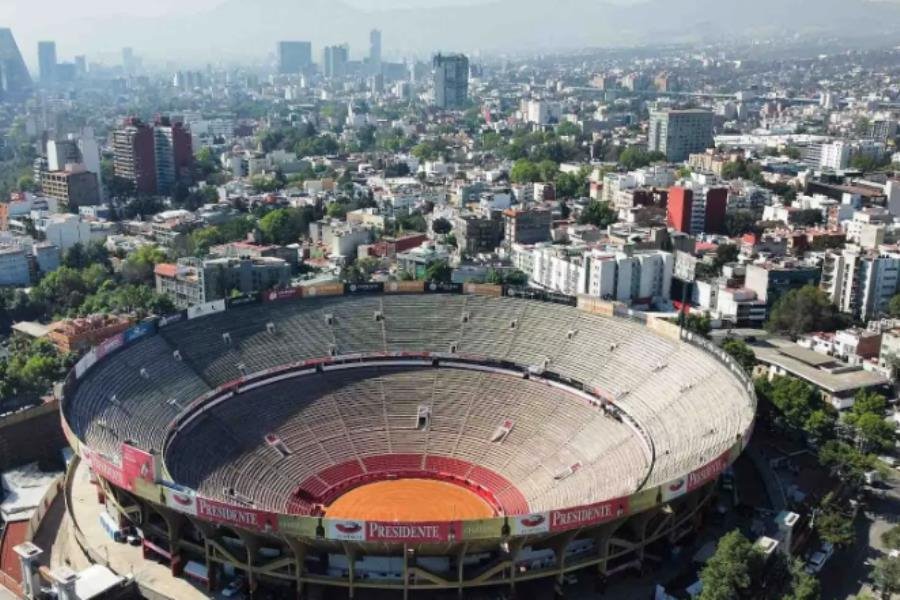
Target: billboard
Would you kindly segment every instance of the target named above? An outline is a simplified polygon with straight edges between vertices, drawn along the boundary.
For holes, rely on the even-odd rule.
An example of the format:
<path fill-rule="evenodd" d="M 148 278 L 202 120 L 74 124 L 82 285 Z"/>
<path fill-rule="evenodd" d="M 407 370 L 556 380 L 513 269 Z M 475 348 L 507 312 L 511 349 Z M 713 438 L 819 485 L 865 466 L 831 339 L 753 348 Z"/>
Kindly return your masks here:
<path fill-rule="evenodd" d="M 462 525 L 460 521 L 439 522 L 398 523 L 394 522 L 368 521 L 365 528 L 365 537 L 368 542 L 403 543 L 437 543 L 452 542 L 460 538 L 462 531 Z"/>
<path fill-rule="evenodd" d="M 125 484 L 125 488 L 130 491 L 134 491 L 136 487 L 142 483 L 152 485 L 156 479 L 155 466 L 155 457 L 149 453 L 124 442 L 121 447 L 122 465 L 122 473 Z"/>
<path fill-rule="evenodd" d="M 344 285 L 343 294 L 371 294 L 382 293 L 384 290 L 384 284 L 380 282 L 368 282 L 364 283 L 349 283 Z"/>
<path fill-rule="evenodd" d="M 464 293 L 492 297 L 501 297 L 503 294 L 503 290 L 502 286 L 489 284 L 466 283 L 464 286 Z"/>
<path fill-rule="evenodd" d="M 344 283 L 325 283 L 301 288 L 303 297 L 334 296 L 343 295 L 344 291 Z"/>
<path fill-rule="evenodd" d="M 600 524 L 626 515 L 628 510 L 628 497 L 601 502 L 574 508 L 551 511 L 549 528 L 551 532 L 561 531 Z"/>
<path fill-rule="evenodd" d="M 160 486 L 163 492 L 166 506 L 178 512 L 184 513 L 193 516 L 197 516 L 197 499 L 196 494 L 193 490 L 174 484 L 165 483 Z"/>
<path fill-rule="evenodd" d="M 160 318 L 158 322 L 158 327 L 162 328 L 170 325 L 187 319 L 187 311 L 183 310 L 178 312 L 167 315 Z"/>
<path fill-rule="evenodd" d="M 125 338 L 123 333 L 120 333 L 106 339 L 97 346 L 95 353 L 97 360 L 99 360 L 123 346 Z"/>
<path fill-rule="evenodd" d="M 511 517 L 509 521 L 511 535 L 525 535 L 545 533 L 549 532 L 550 523 L 549 512 Z"/>
<path fill-rule="evenodd" d="M 687 477 L 687 491 L 692 491 L 698 488 L 717 477 L 727 468 L 731 454 L 731 448 L 726 451 L 711 462 L 691 472 Z"/>
<path fill-rule="evenodd" d="M 287 288 L 289 289 L 272 290 L 262 293 L 262 302 L 270 302 L 300 298 L 302 296 L 302 292 L 301 288 Z"/>
<path fill-rule="evenodd" d="M 156 323 L 152 321 L 146 321 L 129 329 L 124 332 L 124 340 L 127 345 L 139 339 L 155 332 Z"/>
<path fill-rule="evenodd" d="M 120 488 L 127 489 L 121 468 L 110 461 L 100 454 L 90 451 L 89 453 L 91 469 L 95 475 L 107 481 L 111 484 Z"/>
<path fill-rule="evenodd" d="M 503 537 L 504 518 L 487 519 L 464 521 L 462 524 L 462 539 L 466 540 L 487 539 L 495 539 Z"/>
<path fill-rule="evenodd" d="M 225 300 L 228 309 L 246 305 L 255 304 L 260 302 L 260 294 L 256 293 L 249 294 L 245 294 L 231 297 Z"/>
<path fill-rule="evenodd" d="M 192 319 L 224 311 L 226 307 L 225 300 L 221 299 L 201 304 L 190 306 L 187 310 L 187 318 Z"/>
<path fill-rule="evenodd" d="M 229 505 L 218 501 L 198 497 L 196 503 L 198 517 L 222 524 L 247 529 L 261 531 L 278 531 L 278 518 L 275 514 L 246 507 Z"/>
<path fill-rule="evenodd" d="M 330 540 L 351 541 L 365 541 L 366 525 L 366 521 L 342 520 L 338 520 L 324 520 L 326 538 Z"/>
<path fill-rule="evenodd" d="M 279 515 L 278 520 L 279 531 L 286 535 L 312 539 L 316 537 L 316 531 L 319 524 L 319 519 L 312 517 L 284 515 Z"/>
<path fill-rule="evenodd" d="M 435 281 L 425 282 L 424 291 L 426 293 L 448 293 L 459 294 L 463 293 L 463 284 L 459 283 L 447 283 Z"/>
<path fill-rule="evenodd" d="M 425 284 L 421 281 L 392 281 L 384 284 L 384 292 L 389 294 L 412 293 L 423 293 Z"/>
<path fill-rule="evenodd" d="M 75 370 L 76 378 L 79 379 L 97 362 L 97 356 L 94 349 L 90 349 L 75 365 Z"/>

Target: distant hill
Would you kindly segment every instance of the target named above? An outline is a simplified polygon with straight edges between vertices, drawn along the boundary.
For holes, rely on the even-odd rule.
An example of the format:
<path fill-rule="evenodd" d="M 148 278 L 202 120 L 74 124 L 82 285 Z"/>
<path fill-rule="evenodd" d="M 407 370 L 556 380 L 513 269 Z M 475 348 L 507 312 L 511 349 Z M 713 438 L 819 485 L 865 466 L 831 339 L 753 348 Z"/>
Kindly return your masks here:
<path fill-rule="evenodd" d="M 375 26 L 383 30 L 386 55 L 426 54 L 434 50 L 539 51 L 551 49 L 730 39 L 745 37 L 818 33 L 864 35 L 868 32 L 887 33 L 900 30 L 900 4 L 862 0 L 737 0 L 650 0 L 626 7 L 593 0 L 494 0 L 483 5 L 446 7 L 429 10 L 402 9 L 371 11 L 358 10 L 338 0 L 227 0 L 217 8 L 187 17 L 120 21 L 111 19 L 106 23 L 90 22 L 92 29 L 102 26 L 105 35 L 95 36 L 94 44 L 103 48 L 131 45 L 146 56 L 177 58 L 193 56 L 202 61 L 217 57 L 238 58 L 244 57 L 261 58 L 272 52 L 276 39 L 305 39 L 313 41 L 316 61 L 324 44 L 349 42 L 352 57 L 361 57 L 367 49 L 367 31 Z M 88 22 L 71 24 L 80 46 L 87 40 L 77 30 Z"/>

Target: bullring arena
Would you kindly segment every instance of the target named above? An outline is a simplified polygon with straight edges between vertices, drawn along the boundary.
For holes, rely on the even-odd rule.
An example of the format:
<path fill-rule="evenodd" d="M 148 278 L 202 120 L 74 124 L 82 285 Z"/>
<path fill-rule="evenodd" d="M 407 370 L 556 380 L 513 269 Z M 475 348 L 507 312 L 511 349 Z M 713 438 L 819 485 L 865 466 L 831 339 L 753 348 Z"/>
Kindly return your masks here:
<path fill-rule="evenodd" d="M 95 475 L 100 499 L 120 527 L 137 526 L 146 557 L 167 562 L 174 576 L 189 577 L 213 590 L 240 576 L 251 595 L 263 589 L 297 597 L 329 587 L 344 587 L 351 597 L 372 589 L 430 596 L 443 589 L 453 593 L 552 577 L 561 585 L 567 572 L 591 568 L 603 578 L 644 564 L 699 527 L 717 478 L 748 444 L 756 411 L 751 381 L 726 355 L 668 322 L 590 298 L 523 298 L 521 292 L 496 286 L 403 284 L 327 285 L 219 301 L 146 322 L 102 343 L 79 361 L 63 387 L 63 427 L 76 453 Z"/>

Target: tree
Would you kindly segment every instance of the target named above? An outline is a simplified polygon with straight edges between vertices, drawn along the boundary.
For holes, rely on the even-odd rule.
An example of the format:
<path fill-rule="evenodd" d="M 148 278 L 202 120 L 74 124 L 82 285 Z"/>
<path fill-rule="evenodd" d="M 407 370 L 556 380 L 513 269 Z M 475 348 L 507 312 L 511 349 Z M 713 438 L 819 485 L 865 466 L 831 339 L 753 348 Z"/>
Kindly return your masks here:
<path fill-rule="evenodd" d="M 893 318 L 900 318 L 900 293 L 891 298 L 888 307 L 888 311 L 889 315 Z"/>
<path fill-rule="evenodd" d="M 449 283 L 451 281 L 452 273 L 452 269 L 445 260 L 438 260 L 430 263 L 425 270 L 425 280 L 445 283 Z"/>
<path fill-rule="evenodd" d="M 721 244 L 717 246 L 714 261 L 714 266 L 718 272 L 721 272 L 723 266 L 730 263 L 737 261 L 740 250 L 735 244 Z"/>
<path fill-rule="evenodd" d="M 788 335 L 795 339 L 801 334 L 813 331 L 833 331 L 840 325 L 841 321 L 837 309 L 823 291 L 813 285 L 807 285 L 802 288 L 791 290 L 777 301 L 771 311 L 766 327 L 770 331 Z"/>
<path fill-rule="evenodd" d="M 874 583 L 880 591 L 881 597 L 885 600 L 892 597 L 893 594 L 900 593 L 900 558 L 884 557 L 876 559 L 872 573 L 872 578 Z"/>
<path fill-rule="evenodd" d="M 726 213 L 726 220 L 725 224 L 726 232 L 730 237 L 737 237 L 747 233 L 758 233 L 758 227 L 756 215 L 752 211 L 742 209 L 740 210 L 730 211 Z"/>
<path fill-rule="evenodd" d="M 828 493 L 820 503 L 818 512 L 815 518 L 815 527 L 821 539 L 836 546 L 848 546 L 853 543 L 854 531 L 852 520 L 842 513 L 832 493 Z"/>
<path fill-rule="evenodd" d="M 578 222 L 583 225 L 590 224 L 600 228 L 605 228 L 617 221 L 617 217 L 615 211 L 606 203 L 594 200 L 590 202 L 586 208 L 582 211 Z"/>
<path fill-rule="evenodd" d="M 803 209 L 796 212 L 793 217 L 793 221 L 798 225 L 808 227 L 823 224 L 824 218 L 821 210 L 815 209 Z"/>
<path fill-rule="evenodd" d="M 754 351 L 742 340 L 736 339 L 727 339 L 722 346 L 723 350 L 734 358 L 748 373 L 752 372 L 756 362 Z"/>
<path fill-rule="evenodd" d="M 890 450 L 894 447 L 896 436 L 896 431 L 894 427 L 887 422 L 883 416 L 870 413 L 866 413 L 856 419 L 855 426 L 859 440 L 862 444 L 864 448 L 882 451 Z"/>
<path fill-rule="evenodd" d="M 157 246 L 151 245 L 146 245 L 138 248 L 129 254 L 122 264 L 122 276 L 127 282 L 152 284 L 154 276 L 153 274 L 155 265 L 164 262 L 167 258 L 165 251 Z"/>
<path fill-rule="evenodd" d="M 338 202 L 333 202 L 329 204 L 326 210 L 327 216 L 334 219 L 338 219 L 342 220 L 346 218 L 347 210 L 346 206 Z"/>
<path fill-rule="evenodd" d="M 301 236 L 307 235 L 310 221 L 314 218 L 312 207 L 305 207 L 301 208 L 286 208 L 273 210 L 260 219 L 258 226 L 264 242 L 273 244 L 284 245 L 298 242 Z"/>
<path fill-rule="evenodd" d="M 719 539 L 716 551 L 700 572 L 700 579 L 703 585 L 700 600 L 734 600 L 740 598 L 749 598 L 753 581 L 752 577 L 762 561 L 762 555 L 740 531 L 734 530 Z"/>
<path fill-rule="evenodd" d="M 527 159 L 521 159 L 516 161 L 510 171 L 510 180 L 514 183 L 520 183 L 518 184 L 537 182 L 541 180 L 541 172 L 539 166 Z"/>
<path fill-rule="evenodd" d="M 684 328 L 703 337 L 708 337 L 711 330 L 711 321 L 709 316 L 705 314 L 699 314 L 691 313 L 686 316 L 684 322 Z"/>
<path fill-rule="evenodd" d="M 881 534 L 881 542 L 890 550 L 900 549 L 900 525 L 895 525 Z"/>
<path fill-rule="evenodd" d="M 637 146 L 632 146 L 625 149 L 619 156 L 618 162 L 625 168 L 629 170 L 635 170 L 649 165 L 655 162 L 662 162 L 666 161 L 666 157 L 663 153 L 656 151 L 649 152 Z"/>
<path fill-rule="evenodd" d="M 819 452 L 819 462 L 829 468 L 831 472 L 853 486 L 859 486 L 864 479 L 864 474 L 872 468 L 874 460 L 846 443 L 835 440 L 828 440 L 821 448 Z"/>
<path fill-rule="evenodd" d="M 453 227 L 451 222 L 445 218 L 441 217 L 432 221 L 432 230 L 435 234 L 440 235 L 445 235 L 449 234 Z"/>

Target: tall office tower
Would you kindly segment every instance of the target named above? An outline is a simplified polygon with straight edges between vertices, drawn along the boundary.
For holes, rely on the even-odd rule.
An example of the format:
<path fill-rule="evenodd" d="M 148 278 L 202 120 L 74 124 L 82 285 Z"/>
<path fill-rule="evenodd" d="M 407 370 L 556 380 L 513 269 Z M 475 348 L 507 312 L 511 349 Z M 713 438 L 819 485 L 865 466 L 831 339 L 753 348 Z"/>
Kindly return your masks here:
<path fill-rule="evenodd" d="M 124 119 L 122 126 L 113 131 L 114 169 L 115 176 L 131 183 L 136 194 L 157 194 L 157 180 L 155 142 L 155 136 L 152 128 L 135 117 Z"/>
<path fill-rule="evenodd" d="M 670 162 L 686 161 L 691 153 L 701 153 L 713 145 L 713 113 L 707 110 L 697 109 L 678 110 L 672 109 L 651 111 L 648 144 L 648 150 L 662 152 Z"/>
<path fill-rule="evenodd" d="M 21 96 L 30 91 L 32 83 L 30 75 L 10 29 L 6 28 L 0 28 L 0 98 L 13 98 Z"/>
<path fill-rule="evenodd" d="M 176 184 L 181 183 L 188 185 L 192 182 L 193 157 L 191 136 L 181 121 L 173 121 L 168 117 L 160 117 L 153 128 L 157 190 L 159 194 L 166 195 L 171 194 Z"/>
<path fill-rule="evenodd" d="M 74 61 L 76 72 L 77 77 L 84 77 L 87 73 L 87 64 L 85 55 L 79 55 L 74 57 Z"/>
<path fill-rule="evenodd" d="M 312 63 L 312 58 L 311 43 L 304 41 L 281 41 L 277 43 L 278 66 L 278 72 L 281 74 L 295 74 L 304 72 Z"/>
<path fill-rule="evenodd" d="M 122 65 L 125 72 L 132 75 L 136 70 L 137 61 L 132 47 L 124 47 L 122 50 Z"/>
<path fill-rule="evenodd" d="M 323 53 L 323 71 L 326 78 L 336 78 L 345 75 L 346 71 L 347 63 L 349 59 L 349 48 L 345 45 L 325 47 Z"/>
<path fill-rule="evenodd" d="M 379 65 L 382 61 L 382 32 L 376 28 L 370 31 L 370 43 L 369 60 L 374 65 Z"/>
<path fill-rule="evenodd" d="M 464 107 L 468 99 L 469 59 L 462 54 L 450 55 L 437 54 L 433 60 L 434 96 L 434 105 L 443 109 L 456 109 Z"/>
<path fill-rule="evenodd" d="M 52 41 L 40 41 L 38 44 L 38 53 L 40 77 L 41 83 L 51 83 L 56 80 L 57 56 L 56 43 Z"/>

